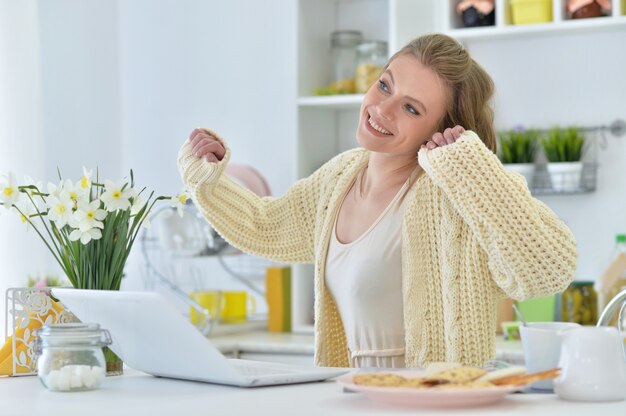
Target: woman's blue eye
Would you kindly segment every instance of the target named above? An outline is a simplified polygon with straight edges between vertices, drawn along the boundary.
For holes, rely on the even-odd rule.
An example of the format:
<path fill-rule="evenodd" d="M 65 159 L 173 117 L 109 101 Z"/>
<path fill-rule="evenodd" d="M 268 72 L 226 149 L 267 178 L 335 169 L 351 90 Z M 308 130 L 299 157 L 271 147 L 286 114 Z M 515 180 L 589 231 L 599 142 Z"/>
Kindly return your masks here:
<path fill-rule="evenodd" d="M 415 115 L 419 115 L 419 113 L 414 107 L 409 104 L 406 104 L 405 106 L 406 110 L 410 112 L 410 113 Z"/>
<path fill-rule="evenodd" d="M 389 91 L 387 86 L 385 82 L 381 80 L 378 81 L 379 85 L 379 89 L 384 92 L 388 92 Z"/>

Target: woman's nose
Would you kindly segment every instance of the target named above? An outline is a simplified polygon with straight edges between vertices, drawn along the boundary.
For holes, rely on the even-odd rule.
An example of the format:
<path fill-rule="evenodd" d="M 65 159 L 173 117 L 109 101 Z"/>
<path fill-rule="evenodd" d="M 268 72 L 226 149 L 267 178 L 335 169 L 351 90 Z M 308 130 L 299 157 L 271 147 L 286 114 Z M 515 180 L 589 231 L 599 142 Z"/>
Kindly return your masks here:
<path fill-rule="evenodd" d="M 393 118 L 393 100 L 388 98 L 379 103 L 378 108 L 379 116 L 387 120 L 392 120 Z"/>

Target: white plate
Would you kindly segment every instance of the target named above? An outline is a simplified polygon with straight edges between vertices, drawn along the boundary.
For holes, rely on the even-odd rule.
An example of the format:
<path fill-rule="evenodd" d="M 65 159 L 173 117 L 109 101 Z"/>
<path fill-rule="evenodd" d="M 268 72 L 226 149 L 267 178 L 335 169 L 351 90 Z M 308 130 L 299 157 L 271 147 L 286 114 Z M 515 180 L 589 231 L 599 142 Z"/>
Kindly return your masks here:
<path fill-rule="evenodd" d="M 483 405 L 496 402 L 508 394 L 520 390 L 524 386 L 498 386 L 483 388 L 438 389 L 430 388 L 383 387 L 360 385 L 354 384 L 353 379 L 354 374 L 348 374 L 338 378 L 337 382 L 345 388 L 362 393 L 373 401 L 394 405 L 416 407 L 465 407 Z M 389 373 L 400 375 L 407 378 L 424 376 L 424 372 L 410 371 L 393 371 Z"/>

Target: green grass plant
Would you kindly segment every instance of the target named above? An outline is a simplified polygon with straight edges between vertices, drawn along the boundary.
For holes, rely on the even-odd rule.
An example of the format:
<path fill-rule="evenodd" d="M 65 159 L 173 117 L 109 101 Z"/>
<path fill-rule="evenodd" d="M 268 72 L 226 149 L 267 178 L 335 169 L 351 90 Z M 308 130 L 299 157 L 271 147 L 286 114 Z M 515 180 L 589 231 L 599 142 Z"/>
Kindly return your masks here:
<path fill-rule="evenodd" d="M 529 130 L 506 130 L 499 132 L 500 146 L 500 159 L 502 163 L 509 164 L 534 163 L 536 153 L 538 145 L 539 134 L 538 130 L 533 129 Z"/>
<path fill-rule="evenodd" d="M 547 158 L 549 162 L 576 162 L 581 160 L 585 141 L 584 135 L 580 129 L 576 127 L 570 127 L 566 128 L 554 127 L 549 130 L 541 142 Z"/>

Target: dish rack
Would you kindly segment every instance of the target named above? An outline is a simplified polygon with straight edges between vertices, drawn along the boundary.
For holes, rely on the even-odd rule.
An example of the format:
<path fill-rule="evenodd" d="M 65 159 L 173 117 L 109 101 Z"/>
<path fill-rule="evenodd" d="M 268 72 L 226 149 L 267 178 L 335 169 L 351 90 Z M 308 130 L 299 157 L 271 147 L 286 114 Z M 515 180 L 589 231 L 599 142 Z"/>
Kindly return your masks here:
<path fill-rule="evenodd" d="M 205 308 L 190 297 L 190 290 L 184 290 L 190 286 L 198 290 L 206 289 L 206 270 L 210 270 L 209 262 L 217 260 L 220 267 L 233 279 L 244 286 L 261 301 L 265 301 L 265 291 L 257 282 L 264 282 L 266 268 L 276 264 L 267 260 L 243 253 L 230 245 L 204 220 L 192 203 L 188 203 L 184 208 L 183 218 L 178 216 L 175 209 L 167 207 L 162 208 L 151 215 L 151 227 L 143 231 L 140 237 L 141 250 L 143 257 L 142 273 L 145 290 L 157 290 L 159 286 L 167 288 L 177 299 L 203 317 L 196 326 L 206 337 L 265 328 L 267 324 L 267 314 L 250 314 L 245 322 L 228 324 L 220 322 L 219 317 L 213 318 Z"/>

